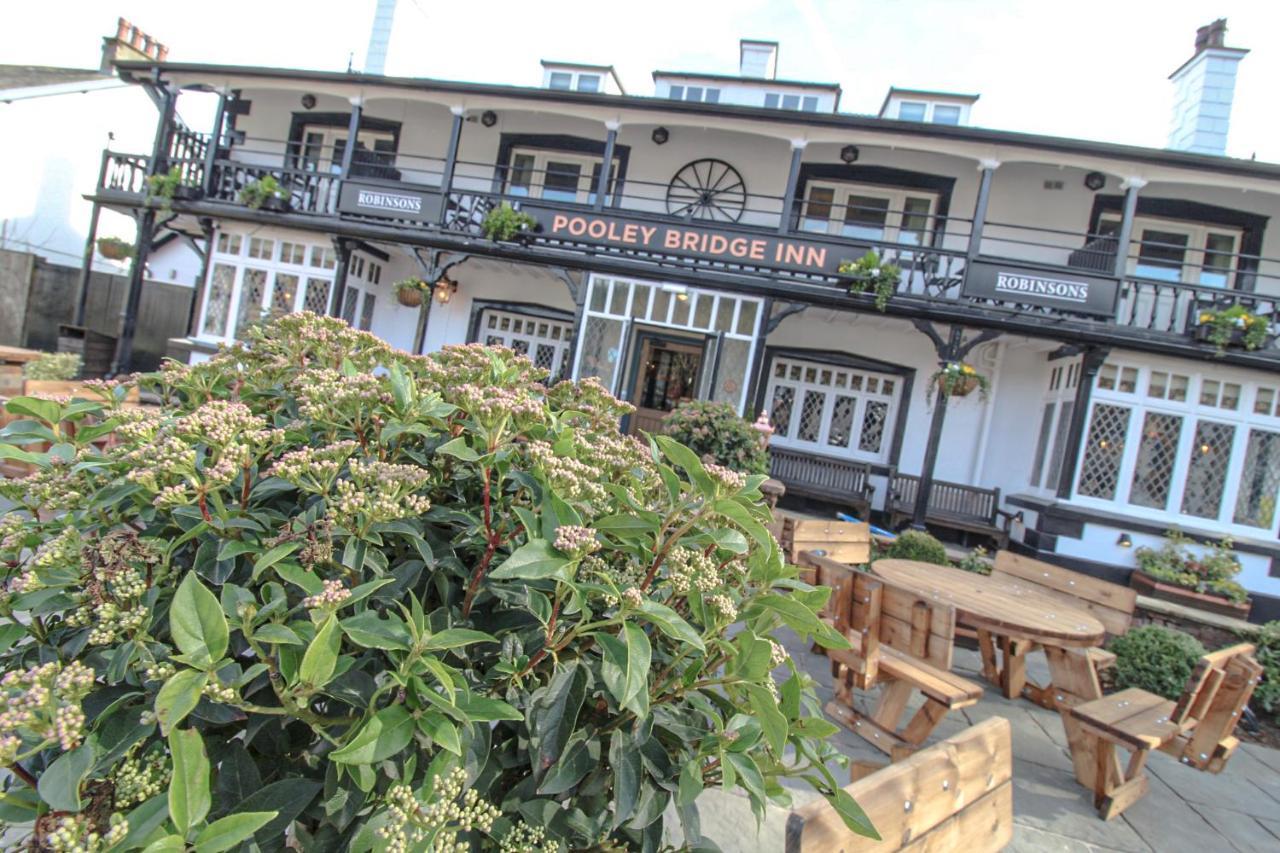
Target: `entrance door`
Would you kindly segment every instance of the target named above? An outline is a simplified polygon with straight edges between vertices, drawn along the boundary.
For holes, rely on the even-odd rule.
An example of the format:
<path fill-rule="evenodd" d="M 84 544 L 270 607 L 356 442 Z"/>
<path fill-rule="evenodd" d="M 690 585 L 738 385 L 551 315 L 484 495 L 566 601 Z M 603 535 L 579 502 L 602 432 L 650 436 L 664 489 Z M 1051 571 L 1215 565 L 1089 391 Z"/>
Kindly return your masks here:
<path fill-rule="evenodd" d="M 667 415 L 682 402 L 696 398 L 704 351 L 701 345 L 645 333 L 637 335 L 635 352 L 637 357 L 632 375 L 632 401 L 638 410 L 631 416 L 628 432 L 636 434 L 642 432 L 659 432 Z"/>

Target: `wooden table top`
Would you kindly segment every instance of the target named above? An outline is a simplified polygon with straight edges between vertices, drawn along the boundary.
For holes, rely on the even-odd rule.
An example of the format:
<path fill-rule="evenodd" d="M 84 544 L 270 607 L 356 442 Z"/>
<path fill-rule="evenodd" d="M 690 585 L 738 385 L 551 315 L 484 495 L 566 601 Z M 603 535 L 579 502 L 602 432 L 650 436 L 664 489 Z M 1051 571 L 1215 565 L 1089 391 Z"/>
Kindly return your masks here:
<path fill-rule="evenodd" d="M 22 364 L 36 359 L 45 354 L 40 351 L 16 347 L 0 345 L 0 363 L 11 363 Z"/>
<path fill-rule="evenodd" d="M 1102 644 L 1105 633 L 1102 623 L 1084 609 L 1071 606 L 1040 592 L 1031 584 L 1009 577 L 985 576 L 955 568 L 902 559 L 880 559 L 870 565 L 873 574 L 924 597 L 954 605 L 958 621 L 975 628 L 1053 646 L 1093 646 Z"/>

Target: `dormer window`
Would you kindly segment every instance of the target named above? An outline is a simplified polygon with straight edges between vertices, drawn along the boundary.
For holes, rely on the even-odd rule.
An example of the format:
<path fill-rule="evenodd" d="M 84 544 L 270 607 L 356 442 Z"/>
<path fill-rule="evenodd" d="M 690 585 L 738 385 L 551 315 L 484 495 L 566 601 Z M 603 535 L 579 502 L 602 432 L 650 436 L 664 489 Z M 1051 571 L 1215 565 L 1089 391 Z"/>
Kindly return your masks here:
<path fill-rule="evenodd" d="M 902 102 L 900 105 L 898 115 L 899 120 L 924 122 L 926 116 L 928 104 L 923 102 Z"/>
<path fill-rule="evenodd" d="M 548 88 L 556 90 L 570 90 L 572 86 L 573 75 L 568 72 L 550 72 L 548 83 Z"/>
<path fill-rule="evenodd" d="M 952 126 L 969 125 L 971 109 L 980 96 L 955 93 L 891 88 L 879 112 L 881 118 Z"/>
<path fill-rule="evenodd" d="M 543 61 L 544 72 L 543 83 L 544 88 L 559 91 L 574 91 L 588 93 L 621 93 L 621 87 L 609 66 L 579 66 L 571 64 L 553 64 Z"/>
<path fill-rule="evenodd" d="M 669 97 L 674 100 L 682 100 L 694 102 L 719 103 L 720 89 L 712 87 L 672 85 L 669 90 Z"/>
<path fill-rule="evenodd" d="M 961 111 L 960 107 L 955 105 L 935 104 L 933 112 L 933 123 L 951 125 L 957 125 L 960 123 Z"/>
<path fill-rule="evenodd" d="M 818 98 L 814 96 L 768 92 L 765 96 L 764 106 L 768 109 L 776 109 L 797 110 L 811 112 L 816 112 L 818 108 Z"/>

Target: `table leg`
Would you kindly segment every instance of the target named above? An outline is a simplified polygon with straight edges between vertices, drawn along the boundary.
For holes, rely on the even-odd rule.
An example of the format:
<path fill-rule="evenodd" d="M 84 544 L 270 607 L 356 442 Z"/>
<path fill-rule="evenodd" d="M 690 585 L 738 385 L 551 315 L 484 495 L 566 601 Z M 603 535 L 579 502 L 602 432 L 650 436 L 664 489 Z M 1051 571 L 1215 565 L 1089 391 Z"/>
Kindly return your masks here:
<path fill-rule="evenodd" d="M 1000 685 L 1004 698 L 1013 699 L 1020 697 L 1026 682 L 1026 655 L 1028 644 L 1020 642 L 1008 637 L 1000 637 L 1003 668 L 1000 674 Z"/>

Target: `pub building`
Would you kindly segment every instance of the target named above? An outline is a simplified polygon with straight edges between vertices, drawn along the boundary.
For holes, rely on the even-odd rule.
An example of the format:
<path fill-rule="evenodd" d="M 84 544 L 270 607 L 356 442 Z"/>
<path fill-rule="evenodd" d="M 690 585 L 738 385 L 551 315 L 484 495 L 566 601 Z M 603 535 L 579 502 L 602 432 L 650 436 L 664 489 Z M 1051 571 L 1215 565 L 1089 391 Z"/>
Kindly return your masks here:
<path fill-rule="evenodd" d="M 1206 318 L 1237 306 L 1270 325 L 1280 290 L 1280 166 L 1224 156 L 1232 89 L 1245 50 L 1224 46 L 1224 20 L 1198 31 L 1193 54 L 1172 76 L 1177 96 L 1169 147 L 1158 149 L 979 128 L 970 123 L 978 95 L 891 89 L 878 116 L 839 112 L 840 86 L 778 78 L 776 42 L 742 41 L 739 75 L 655 71 L 652 94 L 628 94 L 611 67 L 544 61 L 540 86 L 493 85 L 363 74 L 145 61 L 118 63 L 118 74 L 151 92 L 161 115 L 151 152 L 110 152 L 93 203 L 134 214 L 140 225 L 137 258 L 197 250 L 204 270 L 187 337 L 170 341 L 171 356 L 198 362 L 266 315 L 303 310 L 331 314 L 413 353 L 471 341 L 514 348 L 556 378 L 596 377 L 637 408 L 620 428 L 653 431 L 682 399 L 722 400 L 753 421 L 763 410 L 772 422 L 771 464 L 793 507 L 866 512 L 883 526 L 925 523 L 946 538 L 1002 543 L 1050 561 L 1124 581 L 1141 546 L 1158 546 L 1171 528 L 1201 540 L 1232 538 L 1257 619 L 1280 618 L 1280 355 L 1270 334 L 1247 347 L 1239 330 L 1212 342 Z M 987 392 L 939 396 L 930 379 L 950 362 L 968 363 L 989 381 Z M 534 224 L 500 241 L 483 235 L 484 216 L 505 202 L 530 215 Z M 193 131 L 178 118 L 183 98 L 217 101 L 211 134 Z M 144 263 L 138 262 L 116 362 L 127 368 Z M 183 183 L 167 204 L 147 197 L 147 177 L 178 169 Z M 420 306 L 401 305 L 393 283 L 417 276 L 432 287 Z M 272 177 L 281 191 L 257 208 L 244 204 L 240 191 Z"/>

